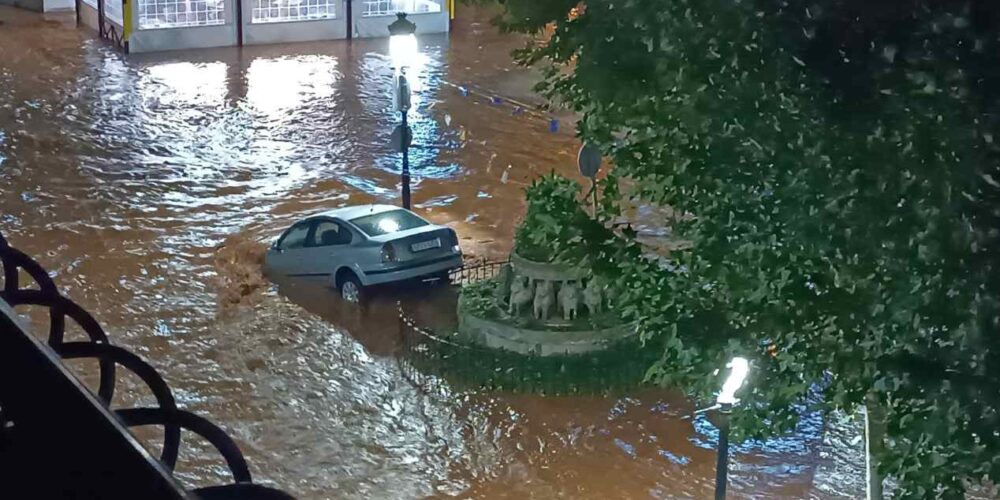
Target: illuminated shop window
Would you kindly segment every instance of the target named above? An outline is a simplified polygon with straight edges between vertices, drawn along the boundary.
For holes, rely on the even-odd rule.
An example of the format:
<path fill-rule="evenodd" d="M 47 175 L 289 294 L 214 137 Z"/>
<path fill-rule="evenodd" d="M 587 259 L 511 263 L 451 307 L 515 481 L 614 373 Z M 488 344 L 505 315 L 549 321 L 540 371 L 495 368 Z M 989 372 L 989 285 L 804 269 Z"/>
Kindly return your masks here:
<path fill-rule="evenodd" d="M 408 14 L 431 13 L 436 13 L 441 11 L 441 6 L 436 0 L 364 0 L 364 6 L 363 17 L 369 17 L 393 15 L 399 12 L 404 12 Z"/>
<path fill-rule="evenodd" d="M 224 24 L 225 0 L 136 0 L 137 13 L 139 22 L 139 29 L 175 28 L 220 25 Z"/>
<path fill-rule="evenodd" d="M 336 19 L 335 5 L 340 0 L 253 0 L 252 15 L 252 23 L 261 23 Z"/>

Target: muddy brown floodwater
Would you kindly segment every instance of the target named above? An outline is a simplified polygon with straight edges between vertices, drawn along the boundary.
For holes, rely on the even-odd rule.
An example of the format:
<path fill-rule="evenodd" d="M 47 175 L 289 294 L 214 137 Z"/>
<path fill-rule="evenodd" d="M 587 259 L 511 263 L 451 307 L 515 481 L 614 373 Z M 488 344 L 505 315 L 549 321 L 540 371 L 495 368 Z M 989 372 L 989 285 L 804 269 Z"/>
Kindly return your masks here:
<path fill-rule="evenodd" d="M 396 202 L 399 158 L 386 147 L 396 119 L 390 108 L 390 73 L 384 40 L 320 43 L 123 56 L 72 25 L 72 15 L 48 17 L 0 6 L 0 228 L 11 243 L 39 259 L 66 293 L 94 314 L 115 341 L 151 360 L 175 390 L 180 404 L 217 422 L 232 434 L 246 454 L 256 478 L 307 498 L 708 498 L 714 475 L 714 431 L 705 419 L 683 419 L 694 408 L 675 393 L 653 389 L 601 396 L 552 397 L 451 391 L 429 394 L 410 383 L 395 362 L 393 307 L 382 303 L 364 312 L 344 308 L 323 288 L 313 284 L 270 285 L 259 274 L 262 243 L 300 216 L 349 203 Z M 419 87 L 415 101 L 414 202 L 419 213 L 458 229 L 467 252 L 486 257 L 503 256 L 510 247 L 514 224 L 523 209 L 522 189 L 532 178 L 551 170 L 575 176 L 575 142 L 570 124 L 551 134 L 545 117 L 490 103 L 476 92 L 530 100 L 531 74 L 512 68 L 507 52 L 521 42 L 495 33 L 482 12 L 462 10 L 453 35 L 422 38 Z M 734 498 L 843 498 L 861 494 L 854 428 L 807 417 L 795 435 L 735 450 L 729 487 Z M 183 450 L 179 477 L 189 486 L 226 481 L 225 467 L 206 446 L 196 444 Z M 124 399 L 141 400 L 150 396 L 133 389 Z M 465 97 L 455 85 L 476 89 Z"/>

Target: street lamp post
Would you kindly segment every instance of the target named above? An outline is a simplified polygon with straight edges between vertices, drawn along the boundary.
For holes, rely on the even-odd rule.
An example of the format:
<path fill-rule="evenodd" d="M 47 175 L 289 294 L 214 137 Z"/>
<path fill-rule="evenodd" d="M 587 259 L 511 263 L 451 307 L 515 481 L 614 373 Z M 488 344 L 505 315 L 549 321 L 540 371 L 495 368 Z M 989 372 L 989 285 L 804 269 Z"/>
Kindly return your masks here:
<path fill-rule="evenodd" d="M 729 416 L 733 406 L 739 401 L 734 394 L 742 387 L 749 372 L 749 363 L 745 358 L 735 357 L 725 366 L 731 370 L 724 384 L 721 391 L 717 398 L 719 439 L 716 476 L 715 495 L 715 500 L 724 500 L 726 496 L 728 461 Z"/>
<path fill-rule="evenodd" d="M 399 112 L 401 117 L 401 124 L 393 133 L 393 144 L 397 145 L 402 154 L 401 182 L 402 186 L 402 208 L 410 209 L 410 197 L 409 147 L 413 135 L 408 124 L 408 112 L 410 108 L 410 87 L 406 74 L 406 68 L 413 63 L 413 58 L 416 57 L 417 47 L 415 35 L 416 25 L 407 19 L 405 13 L 401 12 L 396 15 L 398 19 L 388 26 L 390 36 L 389 49 L 395 72 L 394 77 L 394 88 L 396 96 L 396 108 Z"/>
<path fill-rule="evenodd" d="M 729 424 L 729 416 L 731 412 L 731 405 L 720 405 L 718 410 L 717 421 L 719 432 L 719 437 L 716 470 L 715 495 L 715 500 L 724 500 L 726 496 L 728 464 L 728 446 Z"/>

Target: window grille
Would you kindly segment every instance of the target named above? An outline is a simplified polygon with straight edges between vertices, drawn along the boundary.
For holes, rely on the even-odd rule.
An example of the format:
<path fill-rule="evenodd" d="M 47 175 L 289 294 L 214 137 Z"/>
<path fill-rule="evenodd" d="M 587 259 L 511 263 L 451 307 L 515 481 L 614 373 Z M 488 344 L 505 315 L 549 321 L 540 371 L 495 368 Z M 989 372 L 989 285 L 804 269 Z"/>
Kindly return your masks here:
<path fill-rule="evenodd" d="M 174 28 L 219 25 L 225 24 L 225 0 L 136 0 L 136 7 L 139 23 L 139 29 Z"/>
<path fill-rule="evenodd" d="M 252 23 L 262 23 L 319 20 L 336 18 L 336 4 L 340 0 L 253 0 L 252 15 Z"/>
<path fill-rule="evenodd" d="M 404 12 L 408 14 L 431 13 L 441 12 L 441 6 L 436 0 L 364 0 L 364 4 L 363 17 L 372 17 L 393 15 L 399 12 Z"/>

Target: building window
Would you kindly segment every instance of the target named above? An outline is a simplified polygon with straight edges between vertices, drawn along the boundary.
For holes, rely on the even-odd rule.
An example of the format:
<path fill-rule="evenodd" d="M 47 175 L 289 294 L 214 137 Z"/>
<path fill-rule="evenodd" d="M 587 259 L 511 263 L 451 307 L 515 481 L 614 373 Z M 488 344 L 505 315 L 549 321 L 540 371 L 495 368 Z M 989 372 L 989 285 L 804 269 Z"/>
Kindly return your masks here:
<path fill-rule="evenodd" d="M 120 26 L 124 26 L 123 15 L 123 6 L 121 0 L 105 0 L 105 17 Z"/>
<path fill-rule="evenodd" d="M 335 5 L 340 0 L 253 0 L 252 15 L 252 23 L 262 23 L 319 20 L 326 19 L 336 19 Z"/>
<path fill-rule="evenodd" d="M 137 6 L 139 25 L 139 29 L 150 29 L 207 26 L 225 24 L 225 0 L 137 0 Z"/>
<path fill-rule="evenodd" d="M 399 12 L 404 12 L 408 14 L 436 13 L 441 11 L 441 6 L 436 0 L 364 0 L 364 6 L 363 17 L 369 17 L 393 15 Z"/>

